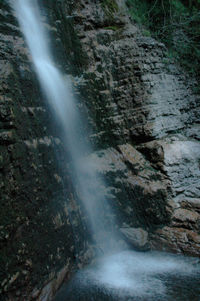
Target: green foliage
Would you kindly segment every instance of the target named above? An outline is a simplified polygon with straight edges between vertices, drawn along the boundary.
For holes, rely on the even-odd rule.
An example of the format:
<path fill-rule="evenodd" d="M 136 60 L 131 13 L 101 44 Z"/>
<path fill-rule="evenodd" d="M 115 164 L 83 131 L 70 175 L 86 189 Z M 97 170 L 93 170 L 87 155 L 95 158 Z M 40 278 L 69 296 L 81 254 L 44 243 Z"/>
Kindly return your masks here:
<path fill-rule="evenodd" d="M 142 34 L 147 37 L 151 37 L 151 32 L 149 30 L 143 29 Z"/>
<path fill-rule="evenodd" d="M 126 3 L 129 8 L 130 12 L 131 15 L 134 21 L 140 24 L 143 24 L 148 25 L 148 18 L 146 16 L 146 12 L 148 11 L 149 7 L 148 1 L 132 0 L 127 0 Z"/>
<path fill-rule="evenodd" d="M 113 25 L 111 26 L 103 27 L 105 28 L 103 29 L 110 30 L 116 31 L 121 29 L 123 27 L 119 25 Z"/>
<path fill-rule="evenodd" d="M 102 2 L 102 6 L 106 9 L 107 9 L 112 12 L 118 11 L 118 6 L 116 2 L 114 1 L 116 0 L 103 0 Z"/>
<path fill-rule="evenodd" d="M 200 36 L 200 0 L 127 0 L 126 2 L 133 20 L 140 25 L 145 27 L 150 31 L 152 36 L 165 43 L 168 47 L 170 55 L 176 60 L 190 73 L 197 76 L 200 76 L 200 42 L 199 44 Z"/>
<path fill-rule="evenodd" d="M 101 4 L 107 16 L 111 18 L 111 19 L 113 18 L 113 14 L 118 11 L 118 6 L 115 0 L 103 0 Z"/>

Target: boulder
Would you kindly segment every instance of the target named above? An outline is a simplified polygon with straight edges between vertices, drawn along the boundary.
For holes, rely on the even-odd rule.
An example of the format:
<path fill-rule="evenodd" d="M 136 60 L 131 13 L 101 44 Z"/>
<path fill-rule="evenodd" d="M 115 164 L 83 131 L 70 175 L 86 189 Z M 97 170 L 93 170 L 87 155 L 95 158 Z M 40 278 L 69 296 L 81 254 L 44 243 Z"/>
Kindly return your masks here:
<path fill-rule="evenodd" d="M 127 242 L 131 244 L 135 249 L 142 251 L 146 251 L 150 249 L 148 238 L 148 232 L 144 230 L 141 228 L 133 228 L 127 227 L 129 228 L 120 228 L 121 233 L 123 234 Z"/>

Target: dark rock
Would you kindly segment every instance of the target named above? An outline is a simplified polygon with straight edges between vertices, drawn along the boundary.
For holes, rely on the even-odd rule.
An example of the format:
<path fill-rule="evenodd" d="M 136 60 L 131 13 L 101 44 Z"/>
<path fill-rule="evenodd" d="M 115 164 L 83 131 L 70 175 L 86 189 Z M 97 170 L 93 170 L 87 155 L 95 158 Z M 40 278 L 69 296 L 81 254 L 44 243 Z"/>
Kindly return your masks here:
<path fill-rule="evenodd" d="M 80 110 L 88 113 L 89 124 L 92 129 L 88 138 L 100 150 L 92 155 L 100 176 L 104 176 L 107 185 L 105 189 L 108 201 L 121 227 L 126 224 L 129 229 L 140 229 L 130 235 L 132 242 L 134 236 L 144 243 L 145 233 L 142 227 L 148 231 L 152 248 L 190 254 L 199 256 L 199 216 L 200 212 L 199 165 L 200 156 L 199 145 L 199 96 L 192 92 L 193 81 L 178 68 L 169 61 L 164 45 L 153 39 L 142 36 L 141 32 L 130 20 L 123 1 L 117 0 L 118 7 L 113 14 L 98 1 L 69 0 L 57 1 L 45 1 L 46 11 L 42 9 L 43 15 L 47 14 L 50 22 L 49 28 L 55 40 L 54 52 L 58 63 L 64 71 L 73 75 L 75 92 L 79 95 Z M 69 262 L 68 269 L 63 273 L 69 275 L 76 257 L 80 259 L 85 257 L 75 253 L 75 247 L 83 252 L 88 249 L 87 236 L 84 222 L 80 222 L 80 210 L 71 186 L 69 167 L 59 137 L 60 130 L 55 126 L 51 113 L 45 106 L 35 74 L 32 69 L 30 55 L 16 21 L 7 4 L 3 4 L 0 13 L 1 22 L 0 45 L 0 151 L 0 178 L 1 196 L 0 203 L 1 235 L 0 264 L 2 269 L 1 278 L 3 298 L 18 301 L 41 297 L 49 301 L 66 275 L 62 275 L 58 282 L 54 282 L 59 271 Z M 21 271 L 29 271 L 28 277 Z M 72 231 L 71 222 L 76 225 Z M 59 156 L 59 164 L 55 158 Z"/>
<path fill-rule="evenodd" d="M 144 230 L 141 228 L 120 228 L 121 233 L 123 234 L 128 243 L 134 247 L 132 248 L 134 248 L 141 251 L 146 251 L 150 249 L 150 247 L 148 239 L 148 233 Z"/>

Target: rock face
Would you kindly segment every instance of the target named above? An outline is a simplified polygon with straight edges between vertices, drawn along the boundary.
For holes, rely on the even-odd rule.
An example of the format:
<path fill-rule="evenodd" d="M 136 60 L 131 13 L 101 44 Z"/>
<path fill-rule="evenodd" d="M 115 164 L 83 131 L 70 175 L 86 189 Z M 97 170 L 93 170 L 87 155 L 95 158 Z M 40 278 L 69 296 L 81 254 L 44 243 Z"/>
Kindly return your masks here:
<path fill-rule="evenodd" d="M 87 114 L 90 131 L 89 138 L 97 150 L 90 156 L 100 174 L 106 181 L 106 192 L 108 201 L 118 221 L 117 228 L 139 228 L 141 233 L 149 233 L 149 241 L 152 248 L 199 256 L 200 240 L 200 179 L 199 164 L 200 160 L 199 125 L 199 96 L 191 92 L 195 84 L 167 58 L 165 46 L 150 37 L 145 37 L 139 29 L 132 23 L 124 6 L 124 1 L 105 0 L 101 1 L 93 0 L 71 0 L 55 1 L 47 0 L 43 14 L 48 16 L 51 25 L 49 29 L 55 38 L 53 51 L 62 69 L 73 76 L 74 88 L 80 103 L 79 108 Z M 83 252 L 87 243 L 85 227 L 80 220 L 80 210 L 70 182 L 70 172 L 59 136 L 59 131 L 56 127 L 51 114 L 45 104 L 31 65 L 31 59 L 17 24 L 7 4 L 1 4 L 0 15 L 1 24 L 0 43 L 0 150 L 0 177 L 1 193 L 0 212 L 1 216 L 0 237 L 1 246 L 0 251 L 0 294 L 4 300 L 50 300 L 64 278 L 69 277 L 76 255 L 81 261 L 81 256 L 77 251 Z"/>
<path fill-rule="evenodd" d="M 78 208 L 74 200 L 70 182 L 68 167 L 64 169 L 59 167 L 66 164 L 61 142 L 58 137 L 58 132 L 52 125 L 52 116 L 46 107 L 31 65 L 29 54 L 17 24 L 8 6 L 1 1 L 0 18 L 1 27 L 0 40 L 0 164 L 0 186 L 1 190 L 0 197 L 0 300 L 30 300 L 32 295 L 34 300 L 48 300 L 40 297 L 40 290 L 57 276 L 57 281 L 54 289 L 58 288 L 63 279 L 71 272 L 71 267 L 74 263 L 76 254 L 75 243 L 81 246 L 80 237 L 75 238 L 73 233 L 79 228 Z M 73 222 L 77 223 L 72 231 L 70 215 L 73 215 Z M 48 298 L 54 293 L 52 288 Z M 64 268 L 65 274 L 60 275 Z M 57 155 L 60 161 L 56 160 Z M 77 230 L 81 233 L 81 229 Z"/>
<path fill-rule="evenodd" d="M 96 1 L 78 1 L 73 11 L 73 23 L 75 32 L 79 39 L 83 60 L 79 67 L 81 76 L 76 79 L 79 93 L 85 100 L 91 116 L 90 123 L 93 128 L 92 140 L 106 149 L 98 154 L 100 163 L 97 167 L 107 180 L 110 190 L 112 207 L 116 208 L 119 221 L 132 227 L 143 227 L 151 233 L 152 247 L 170 251 L 181 252 L 192 255 L 199 255 L 199 228 L 200 180 L 199 161 L 200 157 L 199 128 L 199 96 L 193 93 L 194 83 L 167 58 L 165 46 L 149 37 L 145 37 L 130 20 L 122 1 L 104 1 L 100 3 Z M 66 22 L 65 16 L 62 15 L 62 23 Z"/>

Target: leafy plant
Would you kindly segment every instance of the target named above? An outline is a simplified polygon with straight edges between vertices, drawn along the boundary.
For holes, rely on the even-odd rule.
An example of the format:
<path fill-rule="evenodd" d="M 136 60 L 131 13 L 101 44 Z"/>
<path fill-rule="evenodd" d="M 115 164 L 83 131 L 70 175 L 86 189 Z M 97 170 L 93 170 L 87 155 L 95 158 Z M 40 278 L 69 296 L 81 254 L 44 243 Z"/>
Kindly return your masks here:
<path fill-rule="evenodd" d="M 113 18 L 113 14 L 118 11 L 118 6 L 115 0 L 103 0 L 101 4 L 107 16 L 112 19 Z"/>
<path fill-rule="evenodd" d="M 200 45 L 199 41 L 200 39 L 200 0 L 127 0 L 126 2 L 133 20 L 150 31 L 152 36 L 165 43 L 168 47 L 170 54 L 173 54 L 173 58 L 179 62 L 189 73 L 200 77 Z"/>

